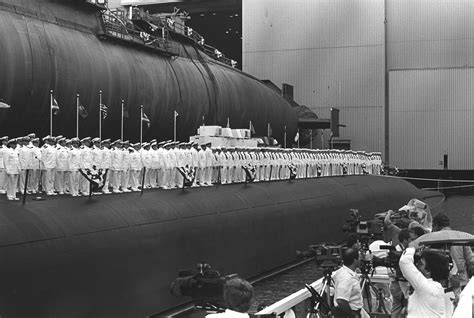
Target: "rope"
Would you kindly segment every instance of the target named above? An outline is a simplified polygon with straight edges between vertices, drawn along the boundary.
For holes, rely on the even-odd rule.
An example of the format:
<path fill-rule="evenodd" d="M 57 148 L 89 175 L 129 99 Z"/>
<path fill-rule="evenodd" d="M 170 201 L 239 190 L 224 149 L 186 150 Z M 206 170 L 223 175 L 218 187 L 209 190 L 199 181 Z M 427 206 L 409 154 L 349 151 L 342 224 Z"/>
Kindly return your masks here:
<path fill-rule="evenodd" d="M 437 190 L 448 189 L 463 188 L 474 187 L 474 184 L 470 185 L 454 186 L 448 187 L 444 187 L 428 188 L 423 188 L 420 190 Z"/>
<path fill-rule="evenodd" d="M 474 183 L 474 180 L 462 180 L 444 179 L 436 179 L 422 178 L 404 177 L 395 176 L 383 175 L 379 175 L 382 177 L 390 178 L 394 178 L 410 180 L 430 181 L 434 181 L 439 182 L 437 181 L 448 182 L 469 183 Z"/>

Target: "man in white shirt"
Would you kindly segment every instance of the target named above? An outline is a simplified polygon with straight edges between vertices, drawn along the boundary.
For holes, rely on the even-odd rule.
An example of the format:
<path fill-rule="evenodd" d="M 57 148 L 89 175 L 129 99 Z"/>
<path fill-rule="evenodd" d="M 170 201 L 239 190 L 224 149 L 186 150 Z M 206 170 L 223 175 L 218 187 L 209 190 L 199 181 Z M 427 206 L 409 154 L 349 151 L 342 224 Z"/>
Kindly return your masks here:
<path fill-rule="evenodd" d="M 16 197 L 16 193 L 20 169 L 20 165 L 19 154 L 17 148 L 17 139 L 12 139 L 7 142 L 8 149 L 5 156 L 4 160 L 4 164 L 6 172 L 6 176 L 7 180 L 6 185 L 6 192 L 8 200 L 20 200 Z"/>
<path fill-rule="evenodd" d="M 355 271 L 359 266 L 359 253 L 357 249 L 353 248 L 349 248 L 343 252 L 342 258 L 344 265 L 334 273 L 333 277 L 335 284 L 334 306 L 336 306 L 334 310 L 334 317 L 337 318 L 349 317 L 353 318 L 360 317 L 360 313 L 363 306 L 363 300 L 359 278 Z"/>
<path fill-rule="evenodd" d="M 415 290 L 408 300 L 408 309 L 407 318 L 419 318 L 434 317 L 444 318 L 449 317 L 448 312 L 449 305 L 445 296 L 444 289 L 440 282 L 448 279 L 449 273 L 449 262 L 446 256 L 432 250 L 427 250 L 423 251 L 421 258 L 415 265 L 414 261 L 415 249 L 412 242 L 402 255 L 399 262 L 400 269 L 404 277 Z"/>
<path fill-rule="evenodd" d="M 253 288 L 251 284 L 245 280 L 238 278 L 232 278 L 225 283 L 224 288 L 223 294 L 225 303 L 227 308 L 224 313 L 210 314 L 205 317 L 209 318 L 248 318 L 249 316 L 247 313 L 250 307 L 253 294 Z"/>
<path fill-rule="evenodd" d="M 6 172 L 4 163 L 6 159 L 5 159 L 7 154 L 8 148 L 7 149 L 8 136 L 4 136 L 0 138 L 0 194 L 5 194 L 6 192 Z"/>

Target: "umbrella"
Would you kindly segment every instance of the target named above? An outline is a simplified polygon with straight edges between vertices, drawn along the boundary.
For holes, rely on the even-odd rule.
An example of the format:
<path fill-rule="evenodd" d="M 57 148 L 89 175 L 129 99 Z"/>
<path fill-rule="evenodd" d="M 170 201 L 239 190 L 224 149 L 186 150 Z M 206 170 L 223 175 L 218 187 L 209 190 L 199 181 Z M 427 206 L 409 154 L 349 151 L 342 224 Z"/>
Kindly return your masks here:
<path fill-rule="evenodd" d="M 474 245 L 474 235 L 465 232 L 453 230 L 444 230 L 425 234 L 421 236 L 414 241 L 421 245 L 440 244 L 440 243 L 452 245 Z"/>

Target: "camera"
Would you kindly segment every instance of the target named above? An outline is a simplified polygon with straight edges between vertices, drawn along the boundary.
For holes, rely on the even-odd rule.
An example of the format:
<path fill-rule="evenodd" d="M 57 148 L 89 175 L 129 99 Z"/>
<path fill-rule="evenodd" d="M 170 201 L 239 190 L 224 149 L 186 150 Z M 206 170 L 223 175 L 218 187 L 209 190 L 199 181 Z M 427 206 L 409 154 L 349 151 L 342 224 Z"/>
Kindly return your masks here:
<path fill-rule="evenodd" d="M 171 293 L 176 296 L 186 296 L 191 297 L 197 306 L 207 306 L 212 305 L 221 308 L 225 308 L 225 304 L 223 298 L 223 288 L 226 281 L 238 275 L 236 274 L 222 276 L 218 270 L 213 270 L 210 264 L 203 262 L 197 264 L 196 269 L 179 270 L 178 276 L 172 283 L 170 289 Z"/>
<path fill-rule="evenodd" d="M 350 219 L 346 220 L 346 223 L 343 227 L 343 232 L 354 233 L 358 234 L 361 238 L 362 241 L 364 238 L 369 239 L 369 238 L 374 239 L 381 238 L 383 233 L 383 229 L 379 221 L 375 220 L 363 220 L 358 210 L 359 209 L 350 209 Z"/>

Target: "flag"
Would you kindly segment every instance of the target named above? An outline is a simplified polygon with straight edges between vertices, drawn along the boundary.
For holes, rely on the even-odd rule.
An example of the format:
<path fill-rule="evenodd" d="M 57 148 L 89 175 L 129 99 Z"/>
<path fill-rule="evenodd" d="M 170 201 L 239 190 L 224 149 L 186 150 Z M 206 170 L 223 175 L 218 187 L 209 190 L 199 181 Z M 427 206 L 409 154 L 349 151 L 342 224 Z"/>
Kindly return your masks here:
<path fill-rule="evenodd" d="M 107 112 L 108 108 L 105 104 L 100 104 L 100 109 L 102 117 L 102 119 L 106 119 L 106 118 L 108 114 Z"/>
<path fill-rule="evenodd" d="M 202 122 L 203 120 L 202 126 L 205 126 L 205 117 L 203 114 L 202 118 Z"/>
<path fill-rule="evenodd" d="M 296 135 L 294 139 L 294 140 L 296 143 L 299 139 L 299 130 L 298 130 Z"/>
<path fill-rule="evenodd" d="M 174 112 L 174 116 L 175 118 L 179 116 L 179 115 L 176 110 Z"/>
<path fill-rule="evenodd" d="M 78 108 L 79 115 L 84 119 L 85 118 L 88 116 L 88 112 L 87 111 L 84 107 L 85 106 L 79 105 Z"/>
<path fill-rule="evenodd" d="M 10 107 L 10 105 L 4 102 L 4 101 L 0 99 L 0 109 L 9 109 Z"/>
<path fill-rule="evenodd" d="M 255 134 L 255 130 L 253 125 L 251 121 L 249 123 L 249 127 L 251 134 Z"/>
<path fill-rule="evenodd" d="M 228 116 L 227 121 L 227 126 L 225 127 L 230 128 L 230 120 Z"/>
<path fill-rule="evenodd" d="M 128 108 L 127 110 L 125 107 L 126 106 L 123 106 L 122 109 L 123 118 L 129 118 Z"/>
<path fill-rule="evenodd" d="M 57 100 L 52 96 L 52 98 L 51 109 L 54 115 L 57 115 L 58 114 L 60 110 Z"/>
<path fill-rule="evenodd" d="M 147 115 L 144 113 L 143 112 L 142 123 L 146 123 L 147 127 L 150 128 L 151 124 L 149 119 Z"/>
<path fill-rule="evenodd" d="M 272 136 L 272 129 L 270 125 L 270 123 L 268 123 L 267 131 L 268 135 L 268 137 Z"/>

